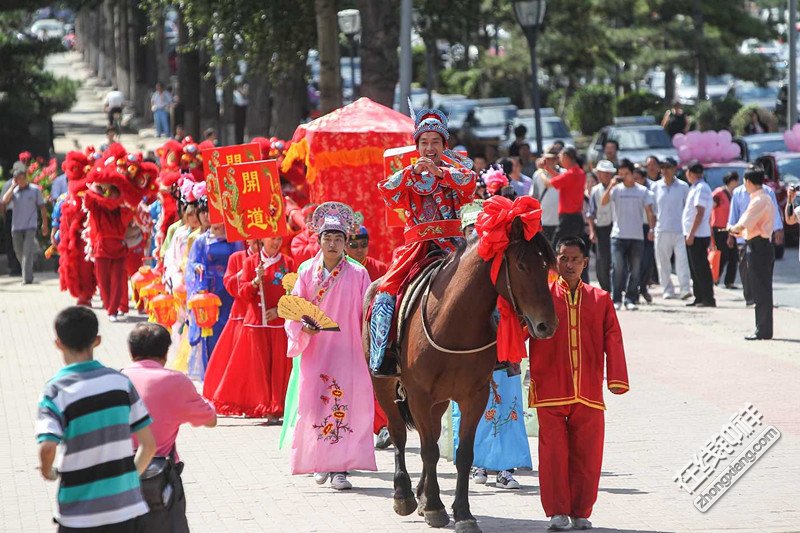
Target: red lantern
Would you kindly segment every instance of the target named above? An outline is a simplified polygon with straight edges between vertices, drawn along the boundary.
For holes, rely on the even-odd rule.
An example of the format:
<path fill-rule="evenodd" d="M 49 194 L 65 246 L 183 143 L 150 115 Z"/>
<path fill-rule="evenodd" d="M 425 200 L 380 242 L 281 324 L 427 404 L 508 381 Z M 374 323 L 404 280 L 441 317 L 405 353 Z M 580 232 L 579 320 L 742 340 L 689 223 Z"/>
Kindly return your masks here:
<path fill-rule="evenodd" d="M 163 294 L 153 297 L 149 302 L 148 307 L 150 319 L 149 320 L 170 329 L 177 320 L 177 303 L 176 298 L 168 294 Z"/>
<path fill-rule="evenodd" d="M 207 337 L 213 334 L 213 327 L 219 319 L 219 309 L 222 304 L 221 300 L 216 294 L 200 291 L 188 300 L 188 307 L 194 314 L 198 326 L 202 328 L 202 337 Z"/>
<path fill-rule="evenodd" d="M 157 280 L 158 276 L 149 266 L 141 266 L 138 270 L 131 278 L 130 282 L 131 284 L 133 295 L 133 300 L 137 307 L 141 310 L 140 293 L 141 289 Z"/>
<path fill-rule="evenodd" d="M 166 293 L 166 288 L 163 284 L 158 281 L 154 281 L 139 290 L 139 294 L 141 298 L 145 303 L 145 309 L 149 301 L 159 295 Z"/>

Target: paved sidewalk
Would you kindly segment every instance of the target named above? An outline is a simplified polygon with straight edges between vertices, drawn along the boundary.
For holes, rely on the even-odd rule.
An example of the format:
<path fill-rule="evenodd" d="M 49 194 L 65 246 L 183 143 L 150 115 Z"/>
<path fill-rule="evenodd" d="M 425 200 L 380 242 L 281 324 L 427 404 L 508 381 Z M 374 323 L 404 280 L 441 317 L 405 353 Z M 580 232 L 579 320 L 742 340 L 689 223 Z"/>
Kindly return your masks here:
<path fill-rule="evenodd" d="M 800 421 L 796 412 L 800 375 L 797 352 L 796 313 L 777 309 L 776 341 L 749 344 L 740 339 L 751 327 L 752 313 L 726 291 L 719 291 L 720 308 L 713 310 L 688 310 L 675 301 L 644 307 L 638 312 L 622 312 L 632 390 L 621 398 L 608 395 L 606 450 L 599 497 L 592 519 L 600 532 L 612 527 L 624 531 L 797 531 L 800 518 L 797 501 L 800 446 Z M 292 477 L 288 471 L 288 452 L 275 449 L 280 428 L 264 426 L 260 420 L 225 418 L 217 429 L 183 429 L 178 444 L 184 462 L 190 525 L 199 532 L 428 531 L 420 517 L 398 517 L 391 511 L 392 450 L 377 452 L 379 472 L 353 475 L 354 491 L 339 494 L 326 487 L 317 487 L 309 476 Z M 71 303 L 52 277 L 32 286 L 20 286 L 16 278 L 0 278 L 0 525 L 0 531 L 49 531 L 55 485 L 40 480 L 35 469 L 37 458 L 33 434 L 35 406 L 43 384 L 61 365 L 52 343 L 52 320 L 57 310 Z M 783 435 L 776 445 L 705 515 L 695 510 L 690 497 L 672 482 L 673 475 L 747 402 L 752 402 Z M 537 472 L 518 472 L 522 490 L 507 492 L 491 485 L 471 487 L 471 503 L 485 531 L 542 531 L 547 525 L 539 502 Z M 96 357 L 112 367 L 126 366 L 125 337 L 137 318 L 114 325 L 101 318 L 102 343 Z M 440 477 L 446 506 L 451 506 L 455 485 L 455 467 L 440 461 Z M 416 481 L 421 468 L 416 433 L 410 439 L 409 468 Z M 531 448 L 536 458 L 536 440 L 530 439 Z"/>

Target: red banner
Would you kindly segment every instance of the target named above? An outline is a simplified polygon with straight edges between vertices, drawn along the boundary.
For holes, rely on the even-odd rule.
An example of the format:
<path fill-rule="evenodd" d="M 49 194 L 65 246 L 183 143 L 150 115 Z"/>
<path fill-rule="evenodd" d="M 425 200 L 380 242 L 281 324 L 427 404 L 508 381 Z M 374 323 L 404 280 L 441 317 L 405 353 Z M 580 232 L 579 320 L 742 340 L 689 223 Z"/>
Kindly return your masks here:
<path fill-rule="evenodd" d="M 223 165 L 218 168 L 217 174 L 222 190 L 220 197 L 220 202 L 228 241 L 239 241 L 247 239 L 257 239 L 287 235 L 286 217 L 278 170 L 277 160 L 265 160 L 232 165 Z"/>
<path fill-rule="evenodd" d="M 203 163 L 203 174 L 206 178 L 209 214 L 210 224 L 223 224 L 220 184 L 218 178 L 219 168 L 224 165 L 232 165 L 261 160 L 260 146 L 257 142 L 248 144 L 235 145 L 202 150 L 201 152 Z"/>

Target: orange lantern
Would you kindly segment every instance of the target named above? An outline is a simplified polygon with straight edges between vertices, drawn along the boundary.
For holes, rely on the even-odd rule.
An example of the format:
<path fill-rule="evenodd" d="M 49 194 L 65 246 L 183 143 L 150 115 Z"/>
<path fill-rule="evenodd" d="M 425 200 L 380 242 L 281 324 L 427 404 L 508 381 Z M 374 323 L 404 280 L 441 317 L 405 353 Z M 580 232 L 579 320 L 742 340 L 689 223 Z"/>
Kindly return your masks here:
<path fill-rule="evenodd" d="M 159 295 L 166 293 L 166 288 L 160 281 L 154 281 L 139 290 L 139 294 L 141 298 L 145 303 L 145 308 L 147 308 L 147 303 L 153 298 Z"/>
<path fill-rule="evenodd" d="M 174 296 L 167 294 L 161 294 L 152 298 L 149 302 L 148 306 L 150 322 L 155 322 L 169 329 L 177 320 L 177 301 Z"/>
<path fill-rule="evenodd" d="M 222 303 L 219 297 L 215 294 L 204 291 L 200 291 L 188 300 L 188 308 L 194 313 L 195 319 L 198 325 L 202 330 L 201 337 L 207 337 L 213 334 L 213 327 L 219 319 L 219 309 Z"/>
<path fill-rule="evenodd" d="M 182 307 L 186 304 L 187 296 L 187 291 L 184 283 L 180 283 L 177 287 L 173 288 L 172 294 L 176 299 L 178 304 Z"/>
<path fill-rule="evenodd" d="M 138 308 L 140 305 L 140 297 L 139 293 L 143 288 L 157 280 L 158 278 L 157 274 L 148 266 L 141 266 L 138 270 L 131 278 L 130 282 L 131 284 L 133 295 L 133 300 Z"/>

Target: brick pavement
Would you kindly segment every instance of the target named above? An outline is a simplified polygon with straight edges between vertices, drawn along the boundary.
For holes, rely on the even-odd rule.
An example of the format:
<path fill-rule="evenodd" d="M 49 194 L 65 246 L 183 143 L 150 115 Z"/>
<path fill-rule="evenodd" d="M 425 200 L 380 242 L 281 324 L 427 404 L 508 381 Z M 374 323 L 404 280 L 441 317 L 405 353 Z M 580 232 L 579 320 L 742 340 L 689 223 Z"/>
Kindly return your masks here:
<path fill-rule="evenodd" d="M 599 498 L 592 518 L 599 531 L 614 527 L 622 531 L 799 531 L 797 495 L 799 475 L 800 423 L 796 412 L 800 372 L 796 350 L 800 338 L 791 330 L 798 316 L 793 310 L 776 310 L 776 340 L 752 345 L 740 339 L 751 328 L 752 310 L 745 311 L 729 291 L 719 291 L 720 308 L 713 310 L 687 310 L 674 301 L 620 313 L 626 340 L 632 391 L 622 397 L 608 396 L 606 451 Z M 354 491 L 340 494 L 326 487 L 317 487 L 309 476 L 292 477 L 288 471 L 288 453 L 275 448 L 280 428 L 264 426 L 260 420 L 224 418 L 217 429 L 185 428 L 177 442 L 184 462 L 190 525 L 199 532 L 427 531 L 421 517 L 398 517 L 391 512 L 392 450 L 378 452 L 379 472 L 353 475 Z M 72 302 L 57 290 L 57 279 L 40 277 L 43 282 L 22 288 L 15 278 L 0 278 L 0 531 L 51 531 L 49 515 L 54 499 L 54 485 L 42 481 L 36 473 L 36 447 L 32 437 L 36 399 L 44 383 L 61 365 L 52 343 L 51 321 L 58 309 Z M 778 443 L 705 515 L 694 510 L 690 497 L 671 482 L 674 474 L 745 402 L 752 402 L 783 434 Z M 473 510 L 485 531 L 542 531 L 546 524 L 539 501 L 536 472 L 518 472 L 522 491 L 502 492 L 490 484 L 471 488 Z M 113 325 L 100 318 L 103 340 L 96 357 L 115 368 L 126 365 L 125 338 L 135 320 Z M 440 476 L 445 504 L 451 506 L 455 485 L 455 468 L 440 461 Z M 421 469 L 416 434 L 410 438 L 409 469 L 416 480 Z M 530 441 L 535 456 L 536 440 Z"/>

